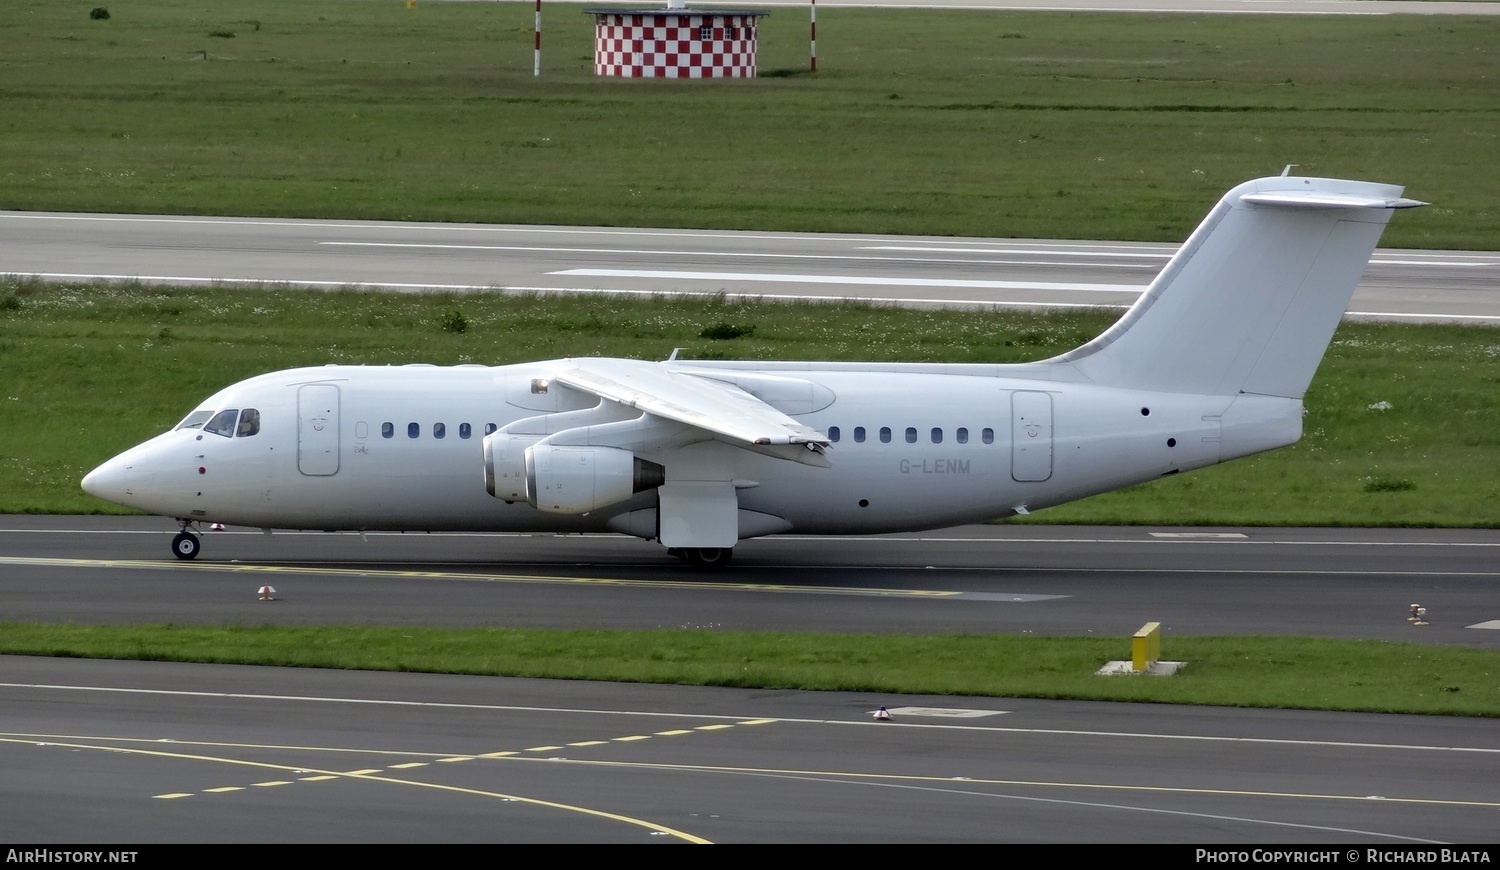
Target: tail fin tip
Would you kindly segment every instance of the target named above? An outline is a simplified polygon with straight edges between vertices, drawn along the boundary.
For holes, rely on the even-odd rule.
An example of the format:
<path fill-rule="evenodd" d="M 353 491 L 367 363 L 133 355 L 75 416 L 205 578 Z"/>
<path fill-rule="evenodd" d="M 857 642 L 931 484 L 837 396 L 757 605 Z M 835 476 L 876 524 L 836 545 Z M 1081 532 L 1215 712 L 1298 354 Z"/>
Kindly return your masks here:
<path fill-rule="evenodd" d="M 1428 204 L 1404 197 L 1402 187 L 1382 183 L 1284 175 L 1247 181 L 1226 193 L 1128 312 L 1098 338 L 1051 361 L 1071 365 L 1087 380 L 1104 385 L 1154 391 L 1228 395 L 1252 393 L 1301 399 L 1393 212 Z"/>

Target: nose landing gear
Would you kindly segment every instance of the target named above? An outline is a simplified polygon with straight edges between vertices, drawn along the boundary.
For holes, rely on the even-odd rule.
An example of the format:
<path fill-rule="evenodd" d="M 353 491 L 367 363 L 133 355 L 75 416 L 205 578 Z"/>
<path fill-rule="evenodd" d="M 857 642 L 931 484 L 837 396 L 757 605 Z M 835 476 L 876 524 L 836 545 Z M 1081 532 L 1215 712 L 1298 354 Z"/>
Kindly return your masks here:
<path fill-rule="evenodd" d="M 201 548 L 200 539 L 189 530 L 192 522 L 184 520 L 179 520 L 180 531 L 172 540 L 172 549 L 175 556 L 181 560 L 192 560 L 197 556 Z"/>

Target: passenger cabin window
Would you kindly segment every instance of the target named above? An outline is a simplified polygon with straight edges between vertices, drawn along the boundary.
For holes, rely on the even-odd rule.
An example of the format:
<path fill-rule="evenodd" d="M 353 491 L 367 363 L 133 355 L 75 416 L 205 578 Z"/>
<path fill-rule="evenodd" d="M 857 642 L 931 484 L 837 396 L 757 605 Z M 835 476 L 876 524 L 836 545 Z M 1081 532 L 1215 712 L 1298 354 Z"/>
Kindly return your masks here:
<path fill-rule="evenodd" d="M 443 439 L 446 434 L 446 427 L 444 423 L 434 423 L 432 432 L 435 439 Z"/>
<path fill-rule="evenodd" d="M 468 423 L 461 423 L 459 426 L 459 437 L 462 439 L 470 439 L 472 432 L 472 426 Z"/>
<path fill-rule="evenodd" d="M 828 434 L 830 442 L 838 442 L 840 439 L 840 429 L 836 425 L 828 428 Z"/>
<path fill-rule="evenodd" d="M 965 444 L 968 442 L 969 434 L 967 428 L 961 427 L 956 430 L 955 436 L 958 443 Z"/>
<path fill-rule="evenodd" d="M 196 410 L 183 419 L 175 428 L 176 430 L 187 429 L 198 429 L 213 416 L 213 412 L 210 408 L 203 410 Z"/>
<path fill-rule="evenodd" d="M 485 426 L 485 434 L 488 435 L 494 433 L 498 427 L 496 423 L 487 423 Z"/>
<path fill-rule="evenodd" d="M 860 426 L 854 429 L 854 439 L 856 443 L 863 443 L 866 438 L 866 431 L 864 427 Z"/>
<path fill-rule="evenodd" d="M 984 428 L 982 431 L 982 441 L 986 444 L 991 444 L 994 440 L 994 431 L 990 428 Z"/>
<path fill-rule="evenodd" d="M 882 443 L 890 443 L 892 439 L 892 430 L 888 427 L 881 427 L 879 434 L 879 438 Z"/>
<path fill-rule="evenodd" d="M 917 443 L 917 430 L 913 427 L 907 427 L 905 431 L 905 439 L 907 443 Z"/>
<path fill-rule="evenodd" d="M 930 431 L 931 441 L 934 444 L 940 444 L 943 440 L 943 429 L 935 427 Z"/>
<path fill-rule="evenodd" d="M 408 425 L 407 434 L 410 439 L 417 439 L 420 435 L 420 425 L 415 422 L 410 422 Z"/>
<path fill-rule="evenodd" d="M 203 427 L 204 432 L 228 437 L 232 437 L 234 433 L 236 420 L 239 413 L 238 409 L 226 409 L 215 414 Z"/>
<path fill-rule="evenodd" d="M 394 424 L 390 422 L 384 422 L 381 426 L 381 433 L 383 438 L 389 439 L 394 436 Z"/>
<path fill-rule="evenodd" d="M 236 437 L 252 437 L 260 432 L 261 420 L 258 409 L 249 408 L 242 410 L 236 432 Z"/>

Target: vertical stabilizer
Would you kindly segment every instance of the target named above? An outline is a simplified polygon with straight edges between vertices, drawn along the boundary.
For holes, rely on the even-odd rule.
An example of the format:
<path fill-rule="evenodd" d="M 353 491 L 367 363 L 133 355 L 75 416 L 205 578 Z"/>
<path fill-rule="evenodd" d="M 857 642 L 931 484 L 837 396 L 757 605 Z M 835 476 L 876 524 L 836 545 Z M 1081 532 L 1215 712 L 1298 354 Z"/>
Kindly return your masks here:
<path fill-rule="evenodd" d="M 1403 198 L 1400 186 L 1345 180 L 1279 176 L 1245 182 L 1225 195 L 1132 308 L 1114 325 L 1091 342 L 1047 362 L 1069 364 L 1088 380 L 1106 386 L 1170 392 L 1218 395 L 1258 394 L 1299 399 L 1303 396 L 1393 210 L 1426 204 Z"/>

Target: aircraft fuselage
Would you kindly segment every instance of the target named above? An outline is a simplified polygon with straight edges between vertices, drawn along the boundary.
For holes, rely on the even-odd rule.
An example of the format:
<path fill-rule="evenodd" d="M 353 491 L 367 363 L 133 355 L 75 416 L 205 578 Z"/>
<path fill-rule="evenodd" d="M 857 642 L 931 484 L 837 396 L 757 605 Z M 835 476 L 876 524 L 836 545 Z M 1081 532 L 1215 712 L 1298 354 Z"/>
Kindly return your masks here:
<path fill-rule="evenodd" d="M 812 534 L 845 534 L 933 528 L 983 521 L 1040 508 L 1293 442 L 1300 433 L 1300 401 L 1241 397 L 1237 401 L 1284 405 L 1271 426 L 1258 417 L 1253 431 L 1224 431 L 1235 397 L 1146 393 L 1005 377 L 1005 367 L 903 367 L 824 370 L 807 368 L 775 371 L 777 388 L 797 395 L 768 396 L 768 403 L 831 437 L 828 468 L 765 457 L 701 436 L 650 446 L 637 454 L 664 467 L 667 481 L 708 479 L 733 481 L 742 517 L 741 536 L 790 531 Z M 656 507 L 651 491 L 577 515 L 542 512 L 524 500 L 492 497 L 485 488 L 482 445 L 486 435 L 522 419 L 594 408 L 598 399 L 563 388 L 533 389 L 575 363 L 560 360 L 512 366 L 326 366 L 266 374 L 226 388 L 199 406 L 207 414 L 254 409 L 259 429 L 250 436 L 175 428 L 121 455 L 92 474 L 86 486 L 99 495 L 148 512 L 197 520 L 274 528 L 400 530 L 621 531 L 653 538 L 649 517 L 627 517 Z M 683 371 L 737 378 L 754 390 L 758 373 L 737 367 L 683 361 Z"/>

